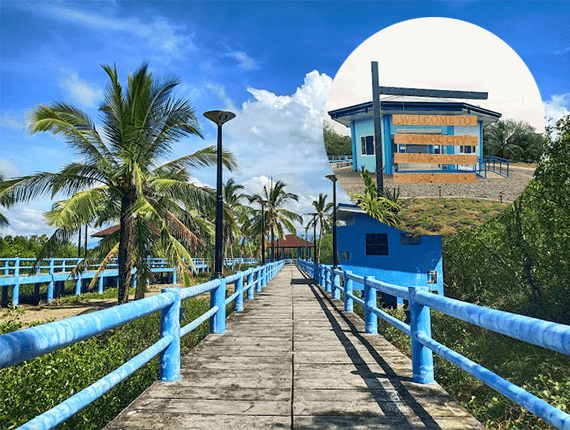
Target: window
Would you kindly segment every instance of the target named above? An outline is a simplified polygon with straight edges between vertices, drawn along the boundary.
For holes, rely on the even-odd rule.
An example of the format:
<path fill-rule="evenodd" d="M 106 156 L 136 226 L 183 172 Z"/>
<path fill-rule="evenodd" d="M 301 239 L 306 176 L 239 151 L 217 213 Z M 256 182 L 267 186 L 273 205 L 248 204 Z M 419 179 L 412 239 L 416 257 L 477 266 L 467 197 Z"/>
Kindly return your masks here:
<path fill-rule="evenodd" d="M 383 255 L 388 256 L 388 235 L 383 233 L 377 234 L 370 234 L 366 233 L 366 255 Z"/>
<path fill-rule="evenodd" d="M 362 136 L 361 139 L 361 154 L 364 155 L 373 155 L 375 154 L 374 149 L 374 136 Z"/>

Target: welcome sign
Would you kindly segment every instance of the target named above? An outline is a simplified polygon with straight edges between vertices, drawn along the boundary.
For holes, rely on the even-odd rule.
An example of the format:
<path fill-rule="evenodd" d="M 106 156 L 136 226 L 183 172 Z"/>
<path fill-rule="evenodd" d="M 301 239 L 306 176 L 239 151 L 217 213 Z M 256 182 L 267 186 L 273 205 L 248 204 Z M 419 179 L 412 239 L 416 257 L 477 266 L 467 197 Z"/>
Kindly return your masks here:
<path fill-rule="evenodd" d="M 412 125 L 435 126 L 477 126 L 477 116 L 473 115 L 393 115 L 393 125 Z"/>

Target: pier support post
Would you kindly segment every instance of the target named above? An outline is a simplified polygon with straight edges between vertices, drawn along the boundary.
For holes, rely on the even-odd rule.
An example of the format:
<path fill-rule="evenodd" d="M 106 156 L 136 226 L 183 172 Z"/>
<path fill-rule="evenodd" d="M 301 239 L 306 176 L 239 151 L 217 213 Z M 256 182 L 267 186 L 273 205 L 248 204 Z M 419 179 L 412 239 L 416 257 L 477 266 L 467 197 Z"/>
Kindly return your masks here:
<path fill-rule="evenodd" d="M 332 298 L 336 300 L 340 300 L 341 293 L 340 286 L 340 275 L 337 274 L 333 268 L 332 275 L 332 280 L 331 284 L 332 290 Z"/>
<path fill-rule="evenodd" d="M 254 281 L 254 270 L 250 268 L 248 275 L 248 279 L 247 283 L 249 288 L 248 287 L 247 299 L 250 300 L 254 299 L 254 288 L 255 290 Z"/>

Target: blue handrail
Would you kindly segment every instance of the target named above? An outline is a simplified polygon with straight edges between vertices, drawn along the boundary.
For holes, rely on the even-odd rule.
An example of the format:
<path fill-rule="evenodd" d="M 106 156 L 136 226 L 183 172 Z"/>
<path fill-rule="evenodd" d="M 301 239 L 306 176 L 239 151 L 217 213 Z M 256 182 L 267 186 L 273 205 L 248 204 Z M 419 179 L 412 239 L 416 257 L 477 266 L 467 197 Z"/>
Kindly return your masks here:
<path fill-rule="evenodd" d="M 430 307 L 445 314 L 510 337 L 570 356 L 570 326 L 483 307 L 430 293 L 427 286 L 404 287 L 385 283 L 369 277 L 362 277 L 345 270 L 335 269 L 328 265 L 319 264 L 298 259 L 298 266 L 312 277 L 316 283 L 325 287 L 325 291 L 330 293 L 334 299 L 340 299 L 341 290 L 344 295 L 345 310 L 352 313 L 354 300 L 364 306 L 366 333 L 377 333 L 377 317 L 382 318 L 411 337 L 413 377 L 414 382 L 429 383 L 434 381 L 432 351 L 454 364 L 515 402 L 537 416 L 559 429 L 570 430 L 570 415 L 460 354 L 432 339 L 431 334 Z M 408 300 L 410 313 L 410 324 L 408 325 L 386 313 L 377 307 L 376 290 Z M 364 301 L 352 294 L 354 282 L 362 284 L 364 292 Z"/>
<path fill-rule="evenodd" d="M 2 298 L 1 303 L 4 307 L 8 302 L 8 287 L 12 285 L 12 305 L 16 307 L 19 305 L 20 289 L 21 284 L 35 284 L 35 296 L 39 297 L 40 284 L 47 283 L 47 300 L 50 304 L 61 288 L 64 281 L 75 279 L 75 295 L 80 295 L 82 280 L 91 279 L 95 276 L 98 265 L 90 265 L 85 272 L 74 275 L 70 272 L 76 265 L 83 261 L 83 258 L 54 258 L 42 260 L 38 267 L 34 266 L 36 258 L 17 258 L 0 258 L 0 285 L 2 289 Z M 176 270 L 166 258 L 149 258 L 148 263 L 152 273 L 167 273 L 171 278 L 172 283 L 176 283 Z M 98 279 L 98 292 L 102 294 L 106 278 L 118 278 L 118 270 L 116 261 L 112 261 L 105 270 L 100 273 Z M 226 267 L 234 268 L 237 264 L 257 264 L 257 258 L 227 258 L 224 263 Z M 198 273 L 203 273 L 210 269 L 207 259 L 195 258 L 192 263 Z"/>
<path fill-rule="evenodd" d="M 226 303 L 226 285 L 235 282 L 237 294 L 232 295 L 236 301 L 235 311 L 239 312 L 243 311 L 243 296 L 246 291 L 248 299 L 254 299 L 254 291 L 260 291 L 267 283 L 284 265 L 283 260 L 239 272 L 229 277 L 217 279 L 188 288 L 166 288 L 159 294 L 143 299 L 103 310 L 5 334 L 0 336 L 0 369 L 25 361 L 68 346 L 143 317 L 157 311 L 161 310 L 161 336 L 160 340 L 115 370 L 53 408 L 36 417 L 20 427 L 21 430 L 51 429 L 64 421 L 98 398 L 141 367 L 156 355 L 160 353 L 160 379 L 166 382 L 174 381 L 180 378 L 180 338 L 210 318 L 210 333 L 225 333 Z M 185 326 L 180 325 L 180 301 L 206 292 L 211 292 L 210 310 Z M 244 288 L 244 277 L 247 283 Z"/>

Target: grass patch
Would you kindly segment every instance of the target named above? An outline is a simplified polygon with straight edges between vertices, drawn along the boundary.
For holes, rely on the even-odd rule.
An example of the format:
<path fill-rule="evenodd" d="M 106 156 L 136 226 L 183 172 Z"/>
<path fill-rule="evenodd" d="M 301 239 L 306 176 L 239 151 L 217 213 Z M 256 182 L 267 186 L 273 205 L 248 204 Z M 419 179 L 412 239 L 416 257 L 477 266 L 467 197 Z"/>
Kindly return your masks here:
<path fill-rule="evenodd" d="M 422 198 L 406 203 L 399 214 L 402 222 L 399 228 L 416 234 L 441 235 L 451 234 L 483 224 L 501 213 L 510 204 L 495 201 L 470 198 L 457 199 L 453 198 Z"/>

